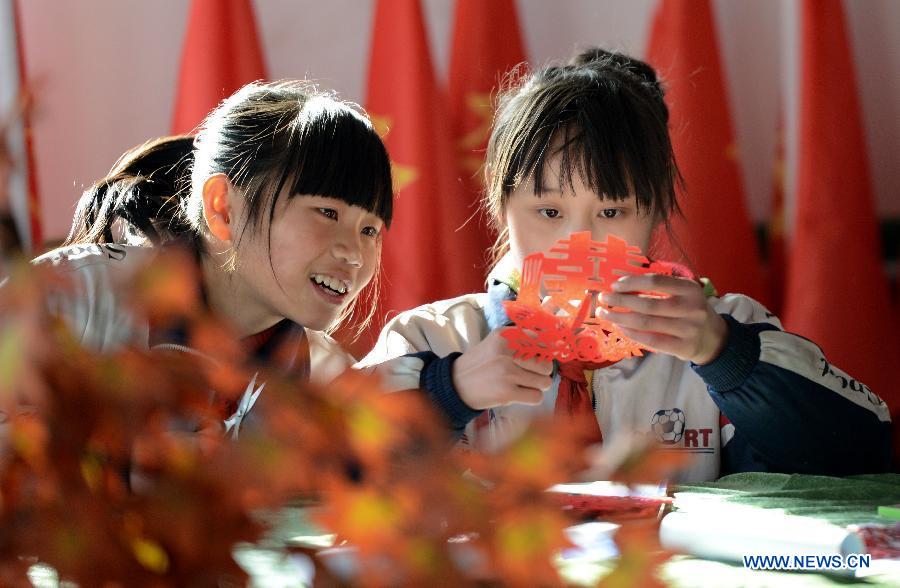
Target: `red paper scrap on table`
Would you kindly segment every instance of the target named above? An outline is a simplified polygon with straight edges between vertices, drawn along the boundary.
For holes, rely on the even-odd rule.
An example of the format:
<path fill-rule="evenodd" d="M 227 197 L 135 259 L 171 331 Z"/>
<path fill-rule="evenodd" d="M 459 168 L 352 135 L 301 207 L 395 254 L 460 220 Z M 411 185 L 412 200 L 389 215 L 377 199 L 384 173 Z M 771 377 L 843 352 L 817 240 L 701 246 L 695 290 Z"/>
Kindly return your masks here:
<path fill-rule="evenodd" d="M 888 525 L 872 524 L 850 525 L 847 530 L 857 533 L 862 539 L 866 547 L 866 552 L 875 559 L 900 559 L 900 523 Z"/>
<path fill-rule="evenodd" d="M 572 483 L 555 485 L 548 490 L 553 499 L 565 510 L 584 520 L 592 519 L 610 521 L 620 521 L 644 518 L 657 518 L 665 507 L 672 504 L 673 498 L 667 495 L 664 484 L 641 484 L 631 485 L 607 481 L 596 481 L 589 483 Z"/>
<path fill-rule="evenodd" d="M 526 359 L 597 362 L 613 362 L 633 356 L 641 356 L 645 347 L 628 339 L 613 323 L 595 316 L 599 307 L 609 307 L 600 302 L 600 294 L 610 292 L 614 281 L 628 274 L 657 274 L 685 276 L 686 271 L 679 265 L 663 262 L 652 262 L 642 254 L 639 247 L 630 245 L 624 240 L 609 234 L 605 242 L 592 241 L 590 232 L 577 232 L 560 241 L 546 253 L 537 253 L 525 257 L 518 299 L 503 303 L 508 316 L 515 326 L 502 333 L 517 357 Z M 665 296 L 658 293 L 644 292 L 645 296 Z M 628 311 L 623 308 L 614 308 L 619 311 Z"/>
<path fill-rule="evenodd" d="M 659 516 L 661 509 L 672 503 L 673 499 L 668 497 L 614 496 L 599 496 L 584 494 L 576 494 L 558 493 L 555 498 L 564 510 L 571 511 L 584 519 L 623 520 L 642 518 L 654 518 Z"/>

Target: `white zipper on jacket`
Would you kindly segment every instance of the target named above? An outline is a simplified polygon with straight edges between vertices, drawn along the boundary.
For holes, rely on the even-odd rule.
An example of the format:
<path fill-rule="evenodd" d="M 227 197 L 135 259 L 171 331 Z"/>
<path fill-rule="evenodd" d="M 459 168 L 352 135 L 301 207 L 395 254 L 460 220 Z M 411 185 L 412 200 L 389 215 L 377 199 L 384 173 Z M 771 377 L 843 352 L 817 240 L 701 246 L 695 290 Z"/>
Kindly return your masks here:
<path fill-rule="evenodd" d="M 238 401 L 235 413 L 224 419 L 225 433 L 233 439 L 237 439 L 241 424 L 244 418 L 251 410 L 265 386 L 265 381 L 257 385 L 258 371 L 252 377 L 247 387 Z M 192 348 L 183 345 L 171 343 L 163 343 L 152 346 L 149 350 L 178 351 L 193 355 L 209 361 L 214 364 L 221 363 L 215 359 Z"/>
<path fill-rule="evenodd" d="M 216 364 L 221 363 L 212 357 L 198 351 L 197 350 L 184 345 L 171 343 L 161 343 L 149 347 L 150 351 L 162 350 L 163 351 L 178 351 L 190 354 L 209 361 Z"/>

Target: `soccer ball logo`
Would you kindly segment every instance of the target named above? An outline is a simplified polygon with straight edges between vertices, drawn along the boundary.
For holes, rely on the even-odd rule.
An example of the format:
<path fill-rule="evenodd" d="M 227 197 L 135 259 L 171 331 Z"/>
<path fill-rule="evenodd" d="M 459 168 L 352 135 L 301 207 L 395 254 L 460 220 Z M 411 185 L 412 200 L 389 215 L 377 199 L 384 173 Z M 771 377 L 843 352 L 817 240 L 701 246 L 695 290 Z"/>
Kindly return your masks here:
<path fill-rule="evenodd" d="M 684 412 L 678 408 L 674 408 L 670 410 L 659 410 L 651 417 L 651 427 L 658 440 L 664 444 L 671 445 L 677 443 L 682 439 L 686 424 L 686 420 Z"/>

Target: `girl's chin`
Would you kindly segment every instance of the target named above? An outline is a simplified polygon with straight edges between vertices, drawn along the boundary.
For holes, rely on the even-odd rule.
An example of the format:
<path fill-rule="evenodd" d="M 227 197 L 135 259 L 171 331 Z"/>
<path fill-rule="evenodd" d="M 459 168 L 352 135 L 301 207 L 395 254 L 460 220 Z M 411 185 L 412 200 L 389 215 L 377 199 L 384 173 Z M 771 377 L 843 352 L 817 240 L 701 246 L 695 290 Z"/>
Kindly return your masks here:
<path fill-rule="evenodd" d="M 296 319 L 290 319 L 308 329 L 319 331 L 324 331 L 333 326 L 345 306 L 342 305 L 329 310 L 331 312 L 316 312 L 312 317 L 306 308 L 306 312 L 301 312 L 295 313 Z"/>
<path fill-rule="evenodd" d="M 323 317 L 315 317 L 315 319 L 299 323 L 306 328 L 317 331 L 324 331 L 333 325 L 337 315 L 325 318 Z"/>
<path fill-rule="evenodd" d="M 511 251 L 509 255 L 508 262 L 508 269 L 522 270 L 524 263 L 525 258 L 531 253 L 527 253 L 513 252 Z M 537 251 L 533 253 L 539 253 L 542 251 Z"/>

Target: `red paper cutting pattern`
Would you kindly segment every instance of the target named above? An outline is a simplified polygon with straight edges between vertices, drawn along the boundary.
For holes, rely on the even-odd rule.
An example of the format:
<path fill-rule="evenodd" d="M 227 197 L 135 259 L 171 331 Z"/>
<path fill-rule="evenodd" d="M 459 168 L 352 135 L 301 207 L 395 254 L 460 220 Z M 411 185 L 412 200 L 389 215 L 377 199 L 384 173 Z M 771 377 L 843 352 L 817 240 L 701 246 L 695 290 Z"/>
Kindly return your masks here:
<path fill-rule="evenodd" d="M 524 261 L 518 300 L 503 302 L 508 316 L 515 326 L 502 333 L 517 357 L 526 359 L 597 362 L 609 362 L 643 354 L 644 347 L 630 340 L 612 323 L 596 316 L 601 293 L 610 292 L 612 283 L 625 275 L 650 273 L 683 276 L 685 268 L 665 262 L 650 262 L 638 248 L 610 234 L 604 242 L 593 241 L 589 232 L 577 232 L 560 241 L 546 253 L 538 253 L 527 256 Z M 645 296 L 663 296 L 646 291 Z M 623 308 L 614 308 L 619 311 L 628 311 Z"/>

